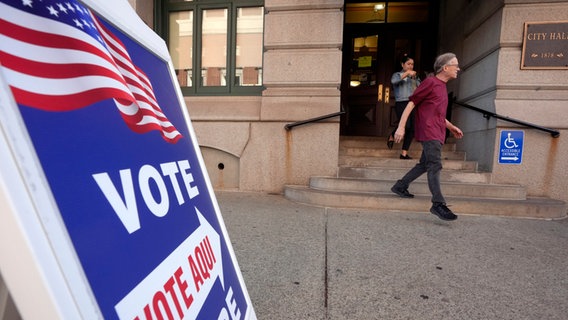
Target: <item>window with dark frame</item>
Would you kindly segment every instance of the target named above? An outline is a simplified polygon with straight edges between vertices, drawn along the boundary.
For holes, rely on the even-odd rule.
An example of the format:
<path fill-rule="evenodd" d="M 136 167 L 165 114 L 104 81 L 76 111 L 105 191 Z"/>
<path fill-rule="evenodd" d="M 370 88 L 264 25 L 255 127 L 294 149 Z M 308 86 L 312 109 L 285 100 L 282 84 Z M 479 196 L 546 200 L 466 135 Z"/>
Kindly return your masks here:
<path fill-rule="evenodd" d="M 195 0 L 191 1 L 175 0 L 162 0 L 161 6 L 163 14 L 159 17 L 162 22 L 162 34 L 167 43 L 178 81 L 184 95 L 260 95 L 262 90 L 263 66 L 264 0 Z"/>

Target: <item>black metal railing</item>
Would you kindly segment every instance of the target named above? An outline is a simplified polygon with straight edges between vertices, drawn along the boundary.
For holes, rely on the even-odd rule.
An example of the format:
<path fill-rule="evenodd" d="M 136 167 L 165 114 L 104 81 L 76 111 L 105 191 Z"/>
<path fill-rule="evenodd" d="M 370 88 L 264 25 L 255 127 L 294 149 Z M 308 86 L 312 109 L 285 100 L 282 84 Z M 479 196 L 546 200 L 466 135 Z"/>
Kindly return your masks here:
<path fill-rule="evenodd" d="M 476 107 L 463 103 L 455 101 L 451 103 L 482 113 L 483 117 L 488 119 L 492 117 L 502 120 L 510 122 L 523 126 L 539 130 L 544 131 L 550 134 L 554 138 L 559 138 L 560 132 L 556 130 L 544 127 L 534 124 L 530 123 L 520 120 L 504 116 Z"/>
<path fill-rule="evenodd" d="M 284 128 L 288 131 L 297 126 L 303 125 L 320 121 L 324 120 L 345 114 L 345 111 L 340 111 L 338 112 L 337 112 L 321 116 L 305 120 L 295 122 L 291 123 L 285 125 Z"/>

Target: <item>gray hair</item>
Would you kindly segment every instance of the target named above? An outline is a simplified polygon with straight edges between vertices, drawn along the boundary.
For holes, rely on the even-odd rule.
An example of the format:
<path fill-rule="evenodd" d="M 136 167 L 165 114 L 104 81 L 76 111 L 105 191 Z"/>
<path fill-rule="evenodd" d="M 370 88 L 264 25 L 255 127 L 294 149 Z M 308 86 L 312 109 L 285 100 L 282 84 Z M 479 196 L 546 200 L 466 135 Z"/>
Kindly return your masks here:
<path fill-rule="evenodd" d="M 449 52 L 439 55 L 436 59 L 434 65 L 434 69 L 436 74 L 440 73 L 443 69 L 443 67 L 449 63 L 452 59 L 456 58 L 456 54 Z"/>

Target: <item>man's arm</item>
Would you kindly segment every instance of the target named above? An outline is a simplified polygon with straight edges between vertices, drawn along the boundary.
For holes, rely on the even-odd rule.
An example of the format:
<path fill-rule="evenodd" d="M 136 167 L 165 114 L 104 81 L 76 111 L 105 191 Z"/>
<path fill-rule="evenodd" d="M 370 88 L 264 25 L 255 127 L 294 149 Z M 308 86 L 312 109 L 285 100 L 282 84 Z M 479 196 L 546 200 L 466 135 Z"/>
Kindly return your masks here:
<path fill-rule="evenodd" d="M 463 133 L 461 129 L 454 125 L 448 120 L 446 118 L 446 127 L 456 138 L 460 139 L 463 137 Z"/>
<path fill-rule="evenodd" d="M 406 122 L 408 121 L 409 116 L 413 109 L 414 109 L 415 105 L 412 101 L 409 101 L 407 105 L 404 110 L 400 120 L 399 119 L 399 124 L 394 136 L 394 139 L 396 143 L 400 143 L 404 137 L 405 131 Z"/>

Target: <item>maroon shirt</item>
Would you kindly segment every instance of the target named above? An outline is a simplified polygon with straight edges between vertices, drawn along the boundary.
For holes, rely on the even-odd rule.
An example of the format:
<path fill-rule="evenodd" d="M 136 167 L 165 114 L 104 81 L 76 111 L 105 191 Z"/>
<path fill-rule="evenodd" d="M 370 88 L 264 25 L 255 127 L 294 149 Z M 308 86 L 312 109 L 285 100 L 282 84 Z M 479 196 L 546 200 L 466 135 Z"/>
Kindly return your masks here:
<path fill-rule="evenodd" d="M 438 140 L 443 144 L 445 140 L 446 128 L 446 115 L 448 99 L 446 83 L 434 76 L 426 78 L 408 99 L 415 104 L 415 131 L 414 136 L 417 141 L 421 142 L 425 141 Z"/>

